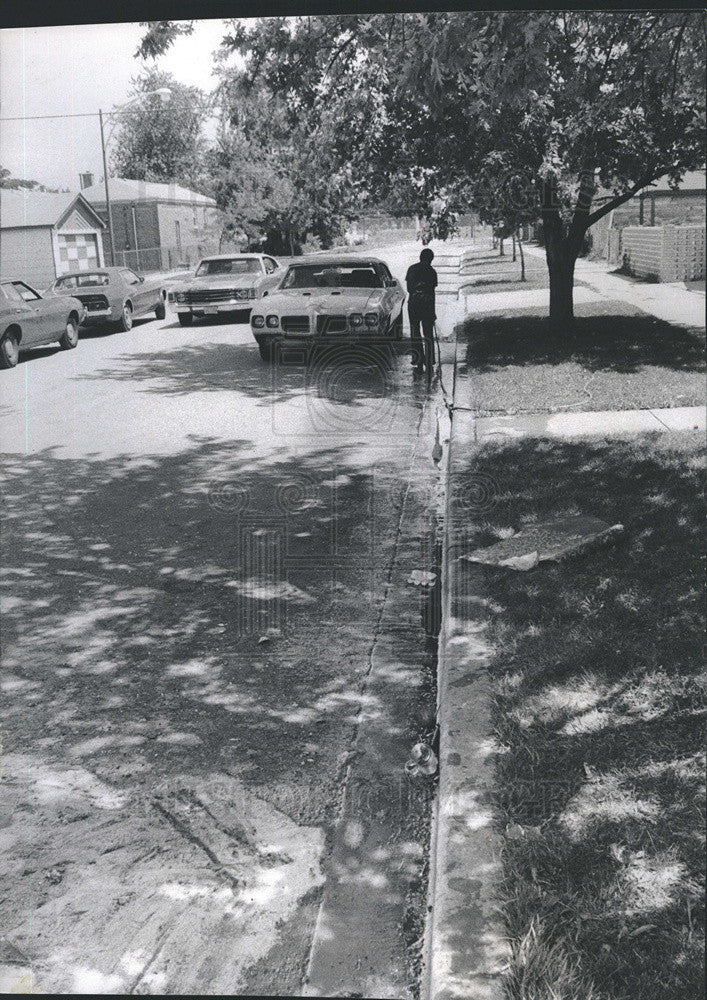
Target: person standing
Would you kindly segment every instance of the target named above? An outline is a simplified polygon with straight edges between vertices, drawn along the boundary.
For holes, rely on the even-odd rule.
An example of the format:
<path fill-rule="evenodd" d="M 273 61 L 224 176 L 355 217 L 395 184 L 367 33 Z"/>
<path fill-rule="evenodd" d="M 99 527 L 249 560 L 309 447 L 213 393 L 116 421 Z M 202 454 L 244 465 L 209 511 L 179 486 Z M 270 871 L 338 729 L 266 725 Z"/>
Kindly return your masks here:
<path fill-rule="evenodd" d="M 411 265 L 406 274 L 406 283 L 408 294 L 408 312 L 413 343 L 413 364 L 417 372 L 422 373 L 426 368 L 428 381 L 431 380 L 434 363 L 434 324 L 436 319 L 435 306 L 435 291 L 438 281 L 437 272 L 431 265 L 434 255 L 431 249 L 425 248 L 421 251 L 419 262 Z M 422 339 L 420 332 L 422 327 Z"/>

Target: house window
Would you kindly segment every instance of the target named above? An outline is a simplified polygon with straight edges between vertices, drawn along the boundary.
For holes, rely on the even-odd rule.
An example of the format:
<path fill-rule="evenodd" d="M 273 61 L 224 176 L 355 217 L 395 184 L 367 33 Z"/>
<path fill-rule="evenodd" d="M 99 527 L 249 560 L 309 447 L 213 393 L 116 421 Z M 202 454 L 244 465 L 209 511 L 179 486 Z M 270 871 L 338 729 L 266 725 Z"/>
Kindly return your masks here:
<path fill-rule="evenodd" d="M 181 239 L 181 235 L 180 222 L 175 220 L 175 226 L 176 246 L 179 251 L 182 247 Z"/>

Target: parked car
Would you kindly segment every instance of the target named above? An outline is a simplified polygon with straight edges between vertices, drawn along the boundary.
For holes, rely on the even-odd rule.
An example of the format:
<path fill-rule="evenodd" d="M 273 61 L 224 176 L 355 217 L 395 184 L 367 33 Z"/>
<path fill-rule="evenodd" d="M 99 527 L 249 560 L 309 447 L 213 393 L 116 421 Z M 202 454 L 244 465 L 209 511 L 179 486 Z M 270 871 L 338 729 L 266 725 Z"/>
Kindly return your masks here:
<path fill-rule="evenodd" d="M 251 328 L 263 360 L 271 361 L 275 342 L 298 340 L 313 343 L 351 341 L 358 343 L 401 340 L 403 332 L 403 307 L 405 292 L 400 282 L 395 279 L 384 262 L 376 258 L 319 257 L 307 259 L 303 258 L 290 265 L 276 292 L 259 305 L 251 314 Z"/>
<path fill-rule="evenodd" d="M 189 326 L 194 318 L 225 313 L 250 313 L 253 301 L 261 298 L 277 286 L 284 273 L 276 259 L 265 254 L 242 253 L 215 255 L 202 259 L 193 275 L 173 286 L 169 293 L 169 302 L 175 307 L 180 325 Z"/>
<path fill-rule="evenodd" d="M 85 312 L 85 307 L 77 298 L 69 297 L 60 299 L 44 296 L 22 280 L 10 280 L 0 283 L 0 368 L 11 368 L 17 365 L 20 351 L 57 342 L 64 349 L 73 349 L 77 346 L 79 326 Z"/>
<path fill-rule="evenodd" d="M 134 319 L 154 312 L 157 319 L 166 318 L 166 294 L 161 277 L 147 278 L 126 267 L 105 267 L 94 271 L 70 274 L 57 278 L 48 292 L 55 296 L 69 295 L 81 300 L 86 307 L 86 317 L 81 325 L 86 326 L 116 324 L 122 331 L 130 331 Z"/>

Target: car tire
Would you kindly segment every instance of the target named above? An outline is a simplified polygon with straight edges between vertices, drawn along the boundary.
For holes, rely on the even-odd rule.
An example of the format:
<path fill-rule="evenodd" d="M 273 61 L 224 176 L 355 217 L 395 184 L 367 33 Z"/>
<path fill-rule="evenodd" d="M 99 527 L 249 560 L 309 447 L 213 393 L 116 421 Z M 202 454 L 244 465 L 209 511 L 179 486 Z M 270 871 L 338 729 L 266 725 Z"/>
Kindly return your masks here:
<path fill-rule="evenodd" d="M 79 330 L 78 321 L 72 316 L 67 319 L 65 330 L 59 340 L 60 347 L 64 350 L 73 349 L 77 346 L 79 338 Z"/>
<path fill-rule="evenodd" d="M 184 327 L 191 326 L 193 321 L 193 315 L 190 313 L 182 313 L 177 314 L 180 325 Z"/>
<path fill-rule="evenodd" d="M 133 312 L 131 303 L 127 302 L 123 304 L 121 312 L 121 317 L 118 323 L 118 328 L 123 332 L 128 332 L 132 329 L 133 323 Z"/>
<path fill-rule="evenodd" d="M 273 344 L 270 339 L 262 338 L 257 338 L 257 340 L 260 356 L 263 361 L 267 363 L 272 363 L 273 359 Z"/>
<path fill-rule="evenodd" d="M 155 315 L 158 320 L 163 320 L 166 316 L 166 307 L 163 299 L 155 308 Z"/>
<path fill-rule="evenodd" d="M 19 334 L 15 331 L 8 329 L 0 339 L 0 368 L 5 369 L 13 368 L 17 365 L 19 356 Z"/>

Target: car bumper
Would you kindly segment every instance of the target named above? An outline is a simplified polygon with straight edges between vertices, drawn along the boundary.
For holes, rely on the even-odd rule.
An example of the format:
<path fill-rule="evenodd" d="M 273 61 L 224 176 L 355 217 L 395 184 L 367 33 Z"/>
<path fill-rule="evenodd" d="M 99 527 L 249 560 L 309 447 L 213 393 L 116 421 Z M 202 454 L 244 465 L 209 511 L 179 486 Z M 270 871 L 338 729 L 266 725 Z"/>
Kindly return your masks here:
<path fill-rule="evenodd" d="M 173 309 L 180 313 L 188 313 L 197 317 L 207 315 L 215 315 L 221 313 L 243 312 L 244 311 L 250 312 L 253 307 L 253 299 L 249 300 L 237 300 L 208 304 L 191 304 L 175 302 L 171 303 Z"/>
<path fill-rule="evenodd" d="M 116 316 L 113 310 L 109 308 L 107 309 L 86 311 L 86 312 L 80 324 L 83 327 L 102 324 L 117 321 L 120 317 L 120 312 Z"/>

